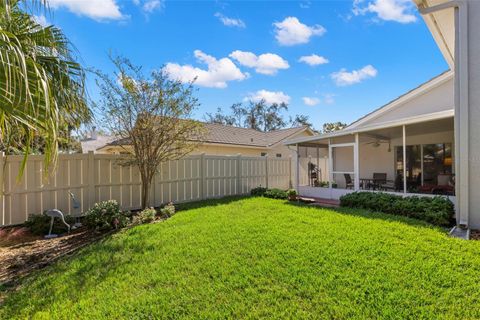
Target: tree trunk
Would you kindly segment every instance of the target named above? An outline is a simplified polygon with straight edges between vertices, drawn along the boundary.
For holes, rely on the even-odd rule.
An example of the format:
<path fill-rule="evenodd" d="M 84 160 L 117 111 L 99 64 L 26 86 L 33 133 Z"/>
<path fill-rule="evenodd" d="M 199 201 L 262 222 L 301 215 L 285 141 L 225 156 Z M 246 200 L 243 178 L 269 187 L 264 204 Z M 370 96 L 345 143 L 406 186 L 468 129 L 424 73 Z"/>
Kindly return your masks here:
<path fill-rule="evenodd" d="M 149 196 L 150 190 L 150 184 L 152 183 L 147 180 L 146 178 L 144 182 L 142 178 L 142 194 L 141 205 L 142 209 L 144 209 L 150 207 L 150 194 Z"/>

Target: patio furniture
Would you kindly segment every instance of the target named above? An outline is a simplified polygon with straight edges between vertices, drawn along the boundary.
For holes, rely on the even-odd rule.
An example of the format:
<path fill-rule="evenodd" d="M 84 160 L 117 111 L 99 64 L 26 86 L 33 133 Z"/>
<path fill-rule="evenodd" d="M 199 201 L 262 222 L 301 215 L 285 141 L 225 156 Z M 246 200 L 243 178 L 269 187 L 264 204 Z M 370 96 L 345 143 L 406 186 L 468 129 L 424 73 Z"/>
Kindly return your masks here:
<path fill-rule="evenodd" d="M 346 185 L 346 189 L 353 189 L 354 187 L 354 182 L 353 184 L 352 179 L 350 175 L 351 174 L 344 174 Z"/>
<path fill-rule="evenodd" d="M 364 190 L 370 189 L 369 188 L 372 182 L 372 179 L 368 178 L 362 178 L 358 179 L 360 180 L 360 188 Z"/>
<path fill-rule="evenodd" d="M 373 173 L 373 177 L 370 182 L 368 186 L 369 189 L 371 189 L 375 190 L 381 188 L 381 185 L 387 183 L 387 174 L 385 173 Z"/>

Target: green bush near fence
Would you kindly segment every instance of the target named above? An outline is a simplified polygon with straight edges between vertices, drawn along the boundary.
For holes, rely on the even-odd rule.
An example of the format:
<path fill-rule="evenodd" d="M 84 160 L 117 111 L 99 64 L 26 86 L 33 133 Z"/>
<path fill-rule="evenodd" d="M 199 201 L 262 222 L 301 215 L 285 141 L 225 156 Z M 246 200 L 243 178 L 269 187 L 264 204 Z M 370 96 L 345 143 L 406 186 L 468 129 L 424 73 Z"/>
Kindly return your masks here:
<path fill-rule="evenodd" d="M 99 230 L 107 230 L 125 227 L 129 222 L 130 220 L 128 216 L 130 214 L 121 210 L 120 206 L 116 200 L 109 200 L 97 203 L 90 209 L 86 213 L 83 221 L 88 228 Z"/>
<path fill-rule="evenodd" d="M 28 219 L 25 223 L 25 226 L 30 229 L 31 233 L 35 235 L 44 235 L 48 234 L 51 222 L 51 217 L 47 216 L 44 214 L 35 214 L 33 215 L 29 215 Z M 63 223 L 60 219 L 56 218 L 53 225 L 52 233 L 57 234 L 62 234 L 68 232 L 68 228 Z M 64 218 L 67 224 L 71 226 L 75 223 L 75 218 L 70 215 L 64 215 Z"/>
<path fill-rule="evenodd" d="M 384 193 L 360 192 L 355 192 L 340 197 L 340 205 L 346 207 L 366 209 L 374 211 L 410 217 L 426 221 L 433 224 L 441 226 L 451 226 L 454 222 L 454 208 L 453 204 L 448 198 L 439 196 L 433 197 L 420 197 L 416 196 L 406 197 Z"/>
<path fill-rule="evenodd" d="M 251 190 L 250 194 L 253 196 L 261 197 L 265 197 L 275 199 L 287 199 L 288 195 L 287 191 L 276 188 L 269 189 L 262 187 L 256 187 Z"/>

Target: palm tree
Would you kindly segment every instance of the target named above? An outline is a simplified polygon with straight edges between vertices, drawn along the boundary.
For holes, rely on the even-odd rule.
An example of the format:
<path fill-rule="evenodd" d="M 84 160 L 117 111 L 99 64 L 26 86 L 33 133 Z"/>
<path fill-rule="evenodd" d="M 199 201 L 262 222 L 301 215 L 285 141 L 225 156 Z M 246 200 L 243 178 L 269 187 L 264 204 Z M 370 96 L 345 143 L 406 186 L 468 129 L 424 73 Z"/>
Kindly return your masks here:
<path fill-rule="evenodd" d="M 5 151 L 10 152 L 13 146 L 22 151 L 24 158 L 23 170 L 34 138 L 39 137 L 43 140 L 43 152 L 45 156 L 45 173 L 51 165 L 56 163 L 58 151 L 59 127 L 66 124 L 76 127 L 90 119 L 91 113 L 86 102 L 84 87 L 85 74 L 82 68 L 75 58 L 71 44 L 59 28 L 52 26 L 42 26 L 27 12 L 21 8 L 26 7 L 27 3 L 17 0 L 0 0 L 0 146 Z M 47 3 L 34 1 L 32 2 L 42 7 Z"/>

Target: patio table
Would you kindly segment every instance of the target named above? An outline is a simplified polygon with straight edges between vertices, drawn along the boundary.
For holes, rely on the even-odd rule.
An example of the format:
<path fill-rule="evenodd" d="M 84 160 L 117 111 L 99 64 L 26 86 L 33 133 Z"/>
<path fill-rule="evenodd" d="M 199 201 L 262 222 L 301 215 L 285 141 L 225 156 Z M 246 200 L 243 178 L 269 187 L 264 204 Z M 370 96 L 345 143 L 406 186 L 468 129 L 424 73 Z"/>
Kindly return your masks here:
<path fill-rule="evenodd" d="M 360 188 L 364 190 L 369 189 L 370 186 L 374 186 L 373 179 L 371 178 L 360 178 Z"/>

